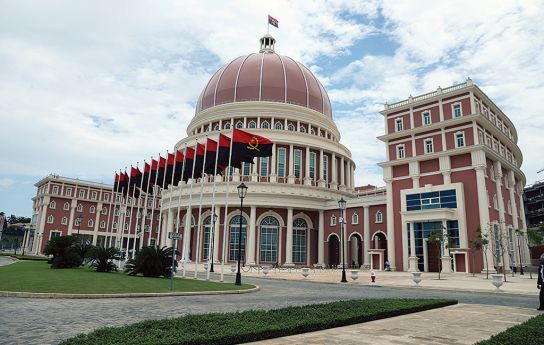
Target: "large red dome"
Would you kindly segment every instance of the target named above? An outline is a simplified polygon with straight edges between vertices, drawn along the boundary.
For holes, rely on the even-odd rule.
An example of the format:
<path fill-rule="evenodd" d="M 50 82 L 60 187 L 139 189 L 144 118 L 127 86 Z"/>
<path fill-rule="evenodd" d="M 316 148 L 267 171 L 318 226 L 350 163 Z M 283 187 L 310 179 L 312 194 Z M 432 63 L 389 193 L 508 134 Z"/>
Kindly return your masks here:
<path fill-rule="evenodd" d="M 211 78 L 199 98 L 196 109 L 196 113 L 215 106 L 227 103 L 250 101 L 267 101 L 294 104 L 315 110 L 332 119 L 332 113 L 330 101 L 324 88 L 308 68 L 289 57 L 280 55 L 274 52 L 273 46 L 276 41 L 270 36 L 261 37 L 261 52 L 239 57 L 217 71 Z"/>

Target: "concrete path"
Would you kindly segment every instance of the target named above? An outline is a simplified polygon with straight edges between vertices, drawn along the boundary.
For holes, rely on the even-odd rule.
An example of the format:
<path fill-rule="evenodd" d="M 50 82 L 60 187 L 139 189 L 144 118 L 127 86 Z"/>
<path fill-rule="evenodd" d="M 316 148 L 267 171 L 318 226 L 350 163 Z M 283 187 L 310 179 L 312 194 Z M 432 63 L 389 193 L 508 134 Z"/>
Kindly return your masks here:
<path fill-rule="evenodd" d="M 487 339 L 493 335 L 522 322 L 538 314 L 537 310 L 512 307 L 482 305 L 474 304 L 460 304 L 452 306 L 365 323 L 273 339 L 251 343 L 263 345 L 304 344 L 343 344 L 379 345 L 400 344 L 473 344 L 478 341 Z"/>
<path fill-rule="evenodd" d="M 11 264 L 17 261 L 17 260 L 10 257 L 4 256 L 0 256 L 0 266 L 2 266 L 6 265 Z"/>

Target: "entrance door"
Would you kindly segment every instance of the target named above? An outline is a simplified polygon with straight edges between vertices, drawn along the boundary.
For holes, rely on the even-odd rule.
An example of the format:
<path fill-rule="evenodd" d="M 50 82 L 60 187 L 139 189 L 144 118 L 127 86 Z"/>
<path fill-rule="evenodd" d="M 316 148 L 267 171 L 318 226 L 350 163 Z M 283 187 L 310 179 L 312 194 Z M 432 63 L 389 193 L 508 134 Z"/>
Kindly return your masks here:
<path fill-rule="evenodd" d="M 334 235 L 330 237 L 329 242 L 329 266 L 333 267 L 337 267 L 340 261 L 340 255 L 339 244 L 340 246 L 339 240 L 337 236 Z"/>
<path fill-rule="evenodd" d="M 428 268 L 429 272 L 438 272 L 440 268 L 440 262 L 439 264 L 440 256 L 440 244 L 438 243 L 429 243 L 428 246 L 427 260 L 428 264 Z"/>

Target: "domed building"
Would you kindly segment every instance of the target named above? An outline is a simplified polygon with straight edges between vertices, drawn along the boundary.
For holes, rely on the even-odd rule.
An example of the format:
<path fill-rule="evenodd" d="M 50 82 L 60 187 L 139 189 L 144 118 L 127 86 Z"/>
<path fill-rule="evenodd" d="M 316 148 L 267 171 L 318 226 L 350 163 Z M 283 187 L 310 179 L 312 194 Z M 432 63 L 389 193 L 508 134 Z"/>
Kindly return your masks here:
<path fill-rule="evenodd" d="M 385 134 L 379 137 L 386 147 L 385 160 L 382 164 L 385 187 L 354 186 L 355 163 L 348 148 L 340 143 L 341 135 L 333 120 L 333 111 L 326 90 L 309 69 L 297 61 L 275 52 L 275 38 L 266 35 L 260 39 L 260 52 L 239 57 L 219 69 L 204 87 L 197 101 L 195 115 L 187 129 L 187 137 L 176 143 L 174 149 L 180 151 L 224 134 L 231 138 L 234 127 L 270 139 L 273 144 L 271 157 L 254 158 L 254 164 L 243 163 L 240 169 L 229 168 L 221 175 L 210 175 L 169 186 L 153 199 L 111 197 L 112 186 L 51 175 L 36 183 L 37 194 L 33 201 L 35 233 L 29 231 L 24 243 L 40 254 L 51 237 L 76 233 L 90 243 L 117 246 L 127 253 L 145 245 L 173 245 L 167 234 L 176 232 L 184 235 L 177 244 L 183 261 L 197 263 L 234 263 L 237 258 L 239 226 L 242 222 L 241 254 L 244 265 L 313 266 L 338 267 L 344 257 L 347 266 L 382 269 L 387 261 L 392 270 L 462 272 L 483 271 L 487 262 L 491 271 L 510 268 L 512 263 L 529 264 L 528 248 L 516 230 L 527 231 L 522 196 L 526 178 L 521 170 L 523 156 L 517 144 L 518 135 L 512 122 L 482 90 L 469 79 L 462 83 L 390 104 L 380 112 L 384 118 Z M 489 249 L 478 253 L 472 249 L 480 231 L 490 242 Z M 237 188 L 242 181 L 248 188 L 241 214 Z M 444 241 L 439 245 L 430 240 L 438 232 Z M 347 200 L 345 213 L 340 211 L 338 200 Z"/>

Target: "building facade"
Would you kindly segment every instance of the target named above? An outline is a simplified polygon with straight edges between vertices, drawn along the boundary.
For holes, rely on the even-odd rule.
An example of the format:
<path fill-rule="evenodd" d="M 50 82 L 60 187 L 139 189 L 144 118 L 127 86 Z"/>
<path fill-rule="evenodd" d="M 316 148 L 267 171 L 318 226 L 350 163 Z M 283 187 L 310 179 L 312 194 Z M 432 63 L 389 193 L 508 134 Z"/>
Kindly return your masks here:
<path fill-rule="evenodd" d="M 540 226 L 544 221 L 544 181 L 539 181 L 530 186 L 527 186 L 524 190 L 524 199 L 527 227 L 532 228 Z"/>
<path fill-rule="evenodd" d="M 341 135 L 333 120 L 331 106 L 326 90 L 308 68 L 292 59 L 275 52 L 275 40 L 267 34 L 260 41 L 260 52 L 239 57 L 217 71 L 205 86 L 198 100 L 195 115 L 187 129 L 187 136 L 175 144 L 176 151 L 225 133 L 229 137 L 234 127 L 269 138 L 274 143 L 272 157 L 255 159 L 255 164 L 246 164 L 225 174 L 194 179 L 166 188 L 155 201 L 157 207 L 150 211 L 148 201 L 130 200 L 143 208 L 131 217 L 144 216 L 138 221 L 129 217 L 122 197 L 113 205 L 112 226 L 123 223 L 124 233 L 108 226 L 106 215 L 95 215 L 93 226 L 80 229 L 90 242 L 139 247 L 148 244 L 173 245 L 166 235 L 170 232 L 183 233 L 183 239 L 177 243 L 183 261 L 235 263 L 239 229 L 242 222 L 242 256 L 245 265 L 320 266 L 341 265 L 343 249 L 346 264 L 381 269 L 387 259 L 393 269 L 431 271 L 440 269 L 435 263 L 441 261 L 443 271 L 483 271 L 485 256 L 495 267 L 509 267 L 512 261 L 525 262 L 526 251 L 519 251 L 514 236 L 516 229 L 526 229 L 522 196 L 525 177 L 520 169 L 522 156 L 517 144 L 517 132 L 508 117 L 469 79 L 464 83 L 392 104 L 386 104 L 381 114 L 384 118 L 385 132 L 380 138 L 386 146 L 386 161 L 379 164 L 384 170 L 385 187 L 354 186 L 355 163 L 348 148 L 340 143 Z M 38 195 L 34 200 L 41 245 L 35 246 L 39 253 L 52 232 L 73 233 L 78 206 L 103 208 L 106 201 L 102 195 L 111 194 L 111 185 L 87 186 L 87 194 L 96 188 L 97 200 L 60 200 L 52 191 L 55 178 L 49 177 L 37 183 Z M 494 240 L 492 248 L 485 252 L 471 253 L 471 242 L 476 238 L 477 229 Z M 447 246 L 437 247 L 426 240 L 433 230 L 447 234 Z M 249 187 L 242 212 L 236 188 L 241 181 Z M 70 206 L 64 215 L 55 215 L 49 206 L 52 201 Z M 340 198 L 347 200 L 347 209 L 343 215 L 337 206 Z M 68 222 L 65 229 L 55 223 L 58 217 L 66 217 Z M 499 256 L 496 248 L 507 248 L 507 255 Z M 95 225 L 106 219 L 106 230 Z M 50 214 L 57 218 L 48 224 Z M 46 188 L 47 193 L 42 196 L 40 188 Z M 92 217 L 90 210 L 83 218 Z"/>

